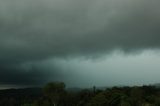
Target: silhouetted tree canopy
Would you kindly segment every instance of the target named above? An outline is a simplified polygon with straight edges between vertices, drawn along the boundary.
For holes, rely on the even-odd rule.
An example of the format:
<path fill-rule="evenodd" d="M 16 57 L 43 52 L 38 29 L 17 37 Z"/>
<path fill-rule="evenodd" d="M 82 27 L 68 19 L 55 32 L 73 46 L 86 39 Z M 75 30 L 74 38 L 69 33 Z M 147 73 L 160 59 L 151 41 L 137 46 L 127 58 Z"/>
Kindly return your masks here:
<path fill-rule="evenodd" d="M 118 87 L 108 88 L 105 90 L 100 89 L 96 88 L 96 91 L 94 87 L 90 89 L 82 89 L 76 92 L 74 91 L 76 90 L 69 90 L 65 89 L 65 84 L 62 82 L 53 82 L 46 84 L 42 89 L 40 88 L 34 88 L 18 89 L 0 90 L 0 106 L 160 106 L 160 88 L 159 88 L 152 86 L 132 87 Z"/>
<path fill-rule="evenodd" d="M 48 83 L 46 86 L 45 85 L 43 89 L 44 95 L 48 97 L 48 99 L 53 103 L 51 104 L 55 104 L 53 105 L 55 106 L 59 103 L 60 99 L 64 96 L 65 92 L 65 84 L 62 82 L 50 82 L 52 83 Z"/>

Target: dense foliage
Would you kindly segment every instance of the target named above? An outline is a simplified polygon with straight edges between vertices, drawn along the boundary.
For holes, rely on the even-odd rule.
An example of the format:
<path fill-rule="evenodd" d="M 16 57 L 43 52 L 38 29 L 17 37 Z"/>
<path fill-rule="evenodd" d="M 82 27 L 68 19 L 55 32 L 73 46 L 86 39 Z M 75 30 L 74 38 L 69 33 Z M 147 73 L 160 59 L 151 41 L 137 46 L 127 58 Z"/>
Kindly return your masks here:
<path fill-rule="evenodd" d="M 74 90 L 66 90 L 65 88 L 65 84 L 56 82 L 57 83 L 50 83 L 46 85 L 43 89 L 39 88 L 33 88 L 19 89 L 1 90 L 0 93 L 0 106 L 160 106 L 160 88 L 153 86 L 132 87 L 118 87 L 108 88 L 104 90 L 100 90 L 95 87 L 92 88 L 94 89 L 86 89 L 75 92 Z"/>

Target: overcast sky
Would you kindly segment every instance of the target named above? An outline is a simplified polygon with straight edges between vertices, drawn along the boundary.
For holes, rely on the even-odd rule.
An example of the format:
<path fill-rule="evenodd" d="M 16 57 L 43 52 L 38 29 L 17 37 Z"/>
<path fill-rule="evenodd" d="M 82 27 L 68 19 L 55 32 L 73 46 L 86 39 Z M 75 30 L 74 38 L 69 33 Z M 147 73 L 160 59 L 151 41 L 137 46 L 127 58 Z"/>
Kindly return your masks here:
<path fill-rule="evenodd" d="M 7 86 L 35 86 L 44 84 L 51 81 L 64 81 L 68 86 L 87 87 L 95 85 L 100 86 L 129 85 L 137 85 L 159 83 L 160 81 L 159 75 L 160 75 L 160 32 L 159 27 L 160 29 L 160 1 L 156 0 L 0 0 L 0 81 L 1 87 Z"/>

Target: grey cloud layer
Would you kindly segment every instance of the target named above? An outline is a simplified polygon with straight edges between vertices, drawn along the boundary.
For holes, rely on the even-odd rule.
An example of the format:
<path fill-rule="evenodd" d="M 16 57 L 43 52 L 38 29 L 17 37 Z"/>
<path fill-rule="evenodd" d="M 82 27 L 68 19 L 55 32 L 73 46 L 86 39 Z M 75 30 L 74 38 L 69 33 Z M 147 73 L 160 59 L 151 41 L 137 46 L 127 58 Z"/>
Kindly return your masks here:
<path fill-rule="evenodd" d="M 159 40 L 160 13 L 159 12 L 159 1 L 153 0 L 154 1 L 144 0 L 140 1 L 136 0 L 135 1 L 119 0 L 107 0 L 91 1 L 59 0 L 48 0 L 44 1 L 40 0 L 18 0 L 14 1 L 8 0 L 6 1 L 2 0 L 0 8 L 0 27 L 1 33 L 0 38 L 1 42 L 0 46 L 1 52 L 1 58 L 6 56 L 11 58 L 15 56 L 28 59 L 45 57 L 46 56 L 58 56 L 78 54 L 83 55 L 87 54 L 107 51 L 118 48 L 123 49 L 140 49 L 155 48 L 159 48 L 160 45 Z"/>
<path fill-rule="evenodd" d="M 14 63 L 21 64 L 18 62 L 24 62 L 28 61 L 39 60 L 51 57 L 55 57 L 76 56 L 90 56 L 96 54 L 100 54 L 107 53 L 113 50 L 117 49 L 121 49 L 125 51 L 134 51 L 148 49 L 159 49 L 160 45 L 159 38 L 160 40 L 160 33 L 159 29 L 160 25 L 160 14 L 159 12 L 160 8 L 159 6 L 160 2 L 157 0 L 114 0 L 44 0 L 1 0 L 0 3 L 0 60 L 1 64 L 6 64 L 9 66 Z M 5 68 L 1 66 L 2 73 L 5 73 L 6 67 Z M 14 67 L 9 70 L 15 69 Z"/>

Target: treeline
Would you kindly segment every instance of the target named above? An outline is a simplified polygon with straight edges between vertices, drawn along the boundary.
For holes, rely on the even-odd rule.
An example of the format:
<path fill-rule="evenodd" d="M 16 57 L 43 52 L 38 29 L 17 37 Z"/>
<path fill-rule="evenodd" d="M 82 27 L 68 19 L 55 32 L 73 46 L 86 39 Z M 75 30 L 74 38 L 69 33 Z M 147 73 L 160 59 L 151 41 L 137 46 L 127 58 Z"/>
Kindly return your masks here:
<path fill-rule="evenodd" d="M 97 89 L 96 87 L 93 87 L 93 89 L 84 89 L 78 92 L 67 91 L 65 88 L 65 84 L 60 82 L 52 82 L 54 83 L 49 83 L 45 86 L 42 88 L 38 88 L 18 89 L 4 90 L 0 91 L 0 106 L 160 106 L 160 88 L 153 86 L 129 87 L 118 87 L 108 88 L 104 90 Z"/>

